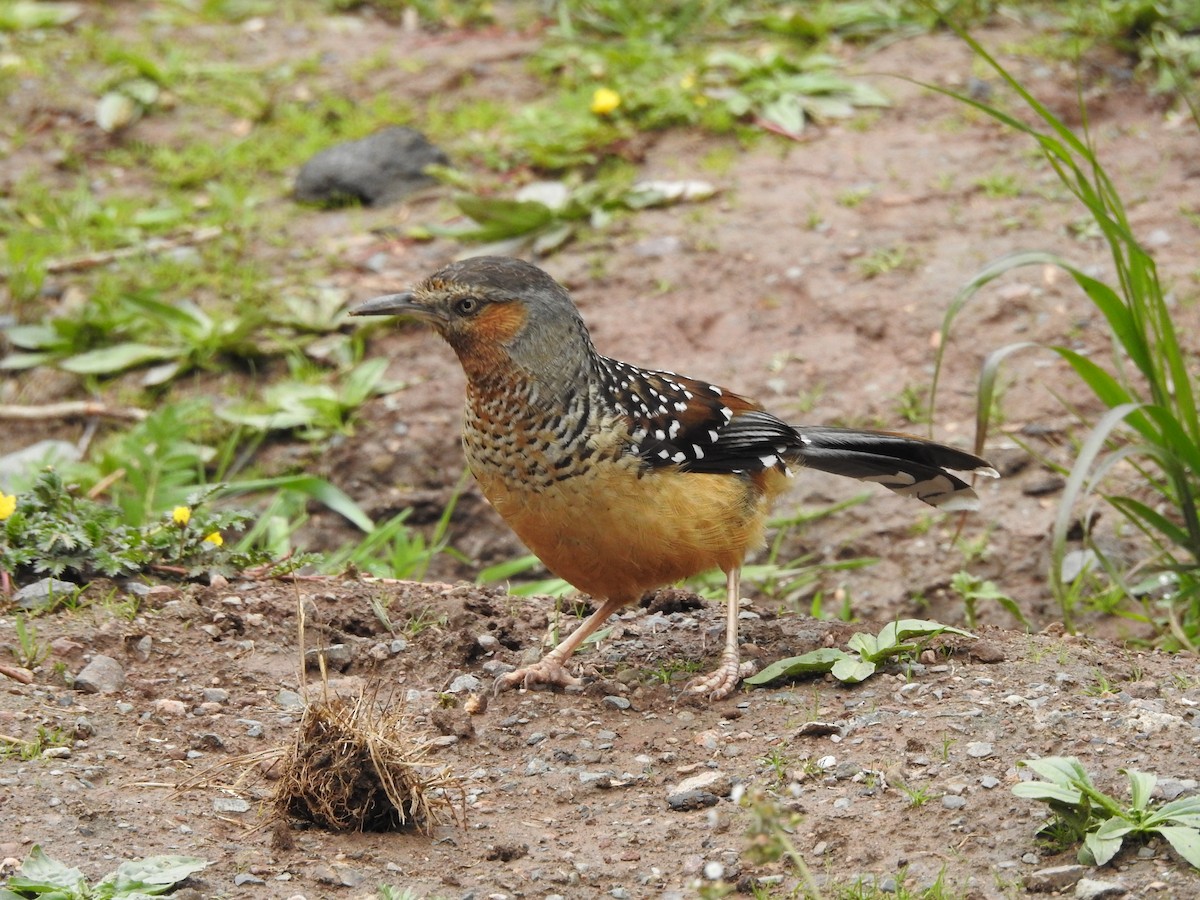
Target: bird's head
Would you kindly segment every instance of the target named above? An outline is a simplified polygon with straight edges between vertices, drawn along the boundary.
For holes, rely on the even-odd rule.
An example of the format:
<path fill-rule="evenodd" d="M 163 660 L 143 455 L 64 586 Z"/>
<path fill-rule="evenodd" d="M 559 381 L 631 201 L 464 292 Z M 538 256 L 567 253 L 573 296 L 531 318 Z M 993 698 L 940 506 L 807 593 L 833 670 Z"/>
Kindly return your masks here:
<path fill-rule="evenodd" d="M 550 384 L 577 371 L 576 365 L 592 351 L 584 323 L 565 289 L 541 269 L 520 260 L 504 257 L 481 256 L 458 261 L 446 266 L 410 290 L 369 300 L 352 311 L 352 315 L 405 315 L 431 325 L 454 349 L 469 379 L 476 381 L 510 374 L 514 368 L 523 375 Z"/>

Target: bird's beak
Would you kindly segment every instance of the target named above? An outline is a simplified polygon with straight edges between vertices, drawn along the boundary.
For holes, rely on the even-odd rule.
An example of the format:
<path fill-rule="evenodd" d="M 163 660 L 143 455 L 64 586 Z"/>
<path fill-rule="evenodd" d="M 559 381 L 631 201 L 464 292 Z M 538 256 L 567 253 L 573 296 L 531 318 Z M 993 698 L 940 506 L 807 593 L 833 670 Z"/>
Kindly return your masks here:
<path fill-rule="evenodd" d="M 411 290 L 403 292 L 377 297 L 367 301 L 350 311 L 350 315 L 356 316 L 389 315 L 410 315 L 424 319 L 432 319 L 432 311 L 427 307 L 415 303 Z"/>

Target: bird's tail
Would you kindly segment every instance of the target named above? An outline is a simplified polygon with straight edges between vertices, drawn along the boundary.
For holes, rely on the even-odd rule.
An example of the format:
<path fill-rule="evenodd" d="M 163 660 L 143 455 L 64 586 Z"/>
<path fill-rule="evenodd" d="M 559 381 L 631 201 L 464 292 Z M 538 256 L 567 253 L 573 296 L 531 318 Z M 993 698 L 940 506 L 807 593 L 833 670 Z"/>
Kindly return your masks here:
<path fill-rule="evenodd" d="M 970 453 L 930 441 L 901 434 L 821 426 L 795 428 L 801 439 L 800 461 L 807 467 L 839 475 L 878 483 L 900 494 L 912 497 L 945 511 L 973 510 L 979 508 L 979 499 L 970 485 L 949 470 L 998 477 L 998 473 L 984 460 Z"/>

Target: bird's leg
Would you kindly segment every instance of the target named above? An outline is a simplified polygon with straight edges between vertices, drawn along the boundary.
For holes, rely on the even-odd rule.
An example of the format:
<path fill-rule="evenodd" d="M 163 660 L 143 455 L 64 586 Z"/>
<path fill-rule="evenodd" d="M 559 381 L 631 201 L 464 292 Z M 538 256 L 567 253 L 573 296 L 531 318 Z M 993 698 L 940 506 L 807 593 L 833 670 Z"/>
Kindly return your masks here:
<path fill-rule="evenodd" d="M 753 673 L 755 667 L 753 662 L 739 664 L 739 640 L 738 635 L 740 591 L 740 566 L 727 571 L 727 614 L 725 644 L 718 668 L 708 675 L 689 682 L 688 689 L 693 692 L 709 695 L 710 701 L 724 699 L 733 693 L 742 678 Z"/>
<path fill-rule="evenodd" d="M 515 670 L 499 677 L 495 683 L 495 692 L 519 686 L 527 688 L 533 684 L 568 686 L 580 685 L 581 681 L 566 670 L 564 663 L 586 639 L 612 615 L 629 602 L 624 599 L 606 599 L 602 605 L 567 637 L 535 664 Z"/>

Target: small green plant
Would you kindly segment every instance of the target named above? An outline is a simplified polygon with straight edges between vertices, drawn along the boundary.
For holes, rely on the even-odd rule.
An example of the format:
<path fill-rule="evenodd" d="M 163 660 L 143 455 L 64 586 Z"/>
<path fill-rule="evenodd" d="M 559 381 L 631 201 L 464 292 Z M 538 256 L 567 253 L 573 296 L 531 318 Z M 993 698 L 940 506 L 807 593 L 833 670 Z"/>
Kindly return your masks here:
<path fill-rule="evenodd" d="M 917 267 L 918 260 L 912 248 L 906 245 L 896 245 L 880 248 L 866 255 L 858 261 L 858 269 L 864 277 L 869 279 L 881 276 L 894 271 L 911 271 Z"/>
<path fill-rule="evenodd" d="M 398 386 L 386 382 L 383 377 L 388 363 L 386 359 L 379 358 L 365 361 L 341 374 L 335 383 L 329 383 L 323 373 L 317 373 L 305 364 L 293 365 L 294 378 L 272 384 L 266 387 L 261 398 L 246 403 L 217 409 L 217 416 L 223 420 L 264 432 L 279 431 L 294 431 L 305 440 L 322 440 L 333 434 L 348 434 L 352 432 L 350 421 L 354 412 L 373 396 L 395 390 Z"/>
<path fill-rule="evenodd" d="M 910 384 L 904 387 L 897 398 L 895 406 L 897 412 L 905 422 L 912 424 L 926 424 L 930 422 L 930 414 L 927 391 Z"/>
<path fill-rule="evenodd" d="M 1010 596 L 1002 592 L 993 581 L 982 579 L 965 571 L 960 571 L 951 576 L 951 588 L 962 598 L 965 618 L 968 627 L 975 628 L 977 623 L 977 607 L 980 602 L 995 602 L 1012 615 L 1029 631 L 1032 626 L 1017 602 Z"/>
<path fill-rule="evenodd" d="M 125 576 L 153 569 L 191 575 L 204 571 L 235 571 L 267 562 L 265 555 L 254 552 L 238 552 L 225 547 L 225 535 L 242 528 L 253 515 L 244 511 L 216 511 L 204 506 L 214 488 L 193 495 L 189 504 L 176 507 L 169 515 L 136 528 L 126 524 L 119 508 L 83 497 L 77 486 L 66 484 L 55 470 L 45 470 L 31 490 L 16 497 L 12 513 L 0 522 L 0 569 L 20 580 L 42 575 L 67 576 L 85 581 L 98 576 Z"/>
<path fill-rule="evenodd" d="M 422 900 L 422 898 L 410 888 L 405 888 L 401 889 L 391 885 L 382 884 L 378 887 L 376 896 L 378 900 Z"/>
<path fill-rule="evenodd" d="M 896 658 L 911 657 L 920 650 L 924 641 L 941 634 L 951 634 L 974 639 L 974 635 L 960 629 L 927 620 L 906 619 L 886 624 L 876 636 L 858 631 L 847 642 L 849 652 L 836 648 L 821 648 L 802 655 L 777 661 L 757 674 L 745 679 L 745 683 L 755 686 L 763 686 L 781 678 L 807 674 L 830 672 L 837 679 L 848 684 L 860 683 L 875 673 L 879 665 Z"/>
<path fill-rule="evenodd" d="M 897 785 L 899 790 L 907 797 L 910 808 L 918 808 L 926 804 L 932 798 L 928 786 L 917 788 L 902 782 Z"/>
<path fill-rule="evenodd" d="M 444 626 L 448 621 L 445 615 L 436 614 L 432 609 L 427 607 L 415 612 L 403 625 L 403 633 L 410 639 L 415 638 L 427 630 L 432 628 Z"/>
<path fill-rule="evenodd" d="M 1084 693 L 1090 696 L 1103 696 L 1115 694 L 1114 686 L 1105 673 L 1099 669 L 1093 670 L 1093 679 L 1091 683 L 1084 687 Z"/>
<path fill-rule="evenodd" d="M 462 240 L 487 243 L 520 239 L 529 243 L 534 254 L 545 254 L 565 244 L 583 227 L 603 228 L 620 212 L 709 200 L 717 192 L 714 186 L 704 181 L 654 181 L 633 183 L 631 171 L 610 166 L 606 176 L 580 183 L 558 182 L 537 182 L 527 185 L 513 199 L 472 194 L 459 194 L 454 200 L 461 212 L 471 220 L 470 224 L 430 227 L 429 232 Z"/>
<path fill-rule="evenodd" d="M 664 684 L 670 684 L 680 674 L 693 674 L 699 671 L 701 667 L 701 661 L 694 659 L 673 659 L 662 661 L 649 671 L 649 679 L 653 682 Z"/>
<path fill-rule="evenodd" d="M 802 820 L 800 814 L 785 809 L 771 796 L 760 789 L 751 789 L 742 794 L 738 801 L 747 814 L 749 822 L 746 831 L 747 843 L 747 858 L 756 864 L 767 864 L 785 861 L 793 867 L 799 876 L 808 896 L 818 900 L 823 896 L 812 875 L 811 871 L 796 846 L 793 838 Z"/>
<path fill-rule="evenodd" d="M 50 647 L 48 643 L 39 639 L 36 626 L 24 615 L 18 614 L 14 619 L 14 628 L 17 639 L 16 645 L 10 647 L 10 651 L 13 657 L 20 666 L 31 669 L 35 668 L 49 655 Z"/>
<path fill-rule="evenodd" d="M 774 747 L 763 757 L 758 762 L 770 770 L 776 782 L 780 785 L 785 785 L 788 779 L 789 771 L 793 764 L 793 760 L 778 747 Z"/>
<path fill-rule="evenodd" d="M 8 879 L 7 888 L 0 888 L 0 900 L 22 900 L 39 897 L 49 900 L 137 900 L 142 897 L 162 894 L 208 866 L 208 862 L 195 857 L 179 856 L 156 856 L 134 861 L 125 861 L 95 884 L 90 884 L 81 870 L 70 867 L 46 855 L 39 844 L 34 846 L 18 871 Z"/>
<path fill-rule="evenodd" d="M 1019 197 L 1022 192 L 1022 186 L 1017 176 L 1009 173 L 993 172 L 976 179 L 974 183 L 988 197 L 993 199 Z"/>
<path fill-rule="evenodd" d="M 1048 803 L 1053 816 L 1038 832 L 1062 844 L 1084 842 L 1078 853 L 1080 862 L 1090 865 L 1104 865 L 1115 857 L 1127 837 L 1145 839 L 1155 834 L 1164 838 L 1181 857 L 1194 867 L 1200 868 L 1200 796 L 1183 797 L 1161 805 L 1151 805 L 1151 796 L 1157 783 L 1157 775 L 1129 769 L 1122 770 L 1129 782 L 1130 802 L 1128 807 L 1097 789 L 1079 761 L 1072 757 L 1048 757 L 1019 762 L 1043 779 L 1019 783 L 1011 789 L 1016 796 Z"/>
<path fill-rule="evenodd" d="M 950 752 L 958 740 L 944 734 L 941 739 L 940 756 L 943 762 L 948 762 L 950 758 Z"/>
<path fill-rule="evenodd" d="M 27 740 L 8 735 L 0 735 L 0 760 L 11 755 L 26 761 L 40 758 L 48 748 L 70 746 L 71 738 L 59 728 L 49 728 L 43 725 L 37 725 L 34 740 Z"/>

